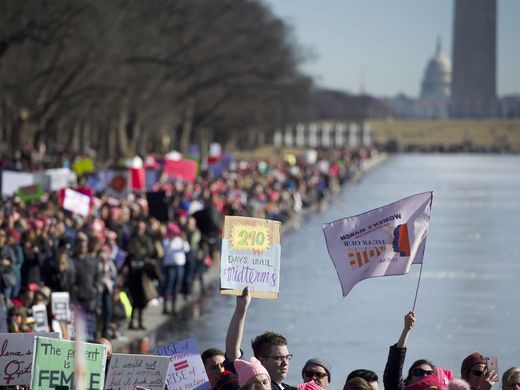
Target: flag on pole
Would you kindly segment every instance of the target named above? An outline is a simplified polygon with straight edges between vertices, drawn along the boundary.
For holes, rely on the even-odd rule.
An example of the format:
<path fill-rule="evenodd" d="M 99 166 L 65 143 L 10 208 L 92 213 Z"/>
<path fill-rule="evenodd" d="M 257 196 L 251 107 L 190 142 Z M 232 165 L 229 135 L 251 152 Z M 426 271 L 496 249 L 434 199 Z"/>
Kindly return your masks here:
<path fill-rule="evenodd" d="M 411 196 L 388 205 L 357 215 L 334 221 L 323 225 L 323 229 L 329 254 L 335 266 L 342 288 L 343 296 L 347 295 L 358 282 L 367 278 L 394 275 L 402 275 L 409 272 L 411 264 L 422 264 L 433 196 L 433 192 L 426 192 Z"/>

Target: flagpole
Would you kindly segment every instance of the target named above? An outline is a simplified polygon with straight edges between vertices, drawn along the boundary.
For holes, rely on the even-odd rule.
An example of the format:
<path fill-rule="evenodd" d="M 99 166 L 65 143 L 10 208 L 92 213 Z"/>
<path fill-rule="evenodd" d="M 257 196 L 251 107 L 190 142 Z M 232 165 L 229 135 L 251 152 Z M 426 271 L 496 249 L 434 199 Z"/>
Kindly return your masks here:
<path fill-rule="evenodd" d="M 417 299 L 418 291 L 420 283 L 422 272 L 423 264 L 421 261 L 421 265 L 418 280 L 415 296 L 413 305 L 412 310 L 413 311 L 415 311 L 415 307 Z"/>

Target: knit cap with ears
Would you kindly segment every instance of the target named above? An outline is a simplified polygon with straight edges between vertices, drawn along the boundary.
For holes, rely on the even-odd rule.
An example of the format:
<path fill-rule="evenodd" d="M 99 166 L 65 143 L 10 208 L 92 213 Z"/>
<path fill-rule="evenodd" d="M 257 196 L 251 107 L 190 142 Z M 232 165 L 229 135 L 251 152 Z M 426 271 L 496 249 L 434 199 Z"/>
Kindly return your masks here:
<path fill-rule="evenodd" d="M 257 375 L 261 374 L 265 374 L 270 380 L 270 376 L 265 367 L 261 364 L 259 360 L 252 356 L 249 360 L 235 359 L 234 364 L 238 377 L 240 388 L 246 384 L 253 378 Z"/>

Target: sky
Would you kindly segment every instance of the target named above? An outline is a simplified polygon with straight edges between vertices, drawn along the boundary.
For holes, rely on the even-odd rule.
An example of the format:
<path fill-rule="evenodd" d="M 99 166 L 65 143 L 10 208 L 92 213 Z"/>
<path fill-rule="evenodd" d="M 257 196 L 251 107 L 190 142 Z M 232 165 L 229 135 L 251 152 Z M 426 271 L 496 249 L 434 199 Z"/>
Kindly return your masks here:
<path fill-rule="evenodd" d="M 271 9 L 274 14 L 286 21 L 293 29 L 293 39 L 306 50 L 312 53 L 311 59 L 303 64 L 302 71 L 314 77 L 319 86 L 357 93 L 361 91 L 377 96 L 394 96 L 399 93 L 415 97 L 420 94 L 420 86 L 426 65 L 435 52 L 437 37 L 441 39 L 443 52 L 451 58 L 453 11 L 453 0 L 263 0 Z M 501 96 L 520 93 L 520 0 L 497 0 L 497 95 Z"/>

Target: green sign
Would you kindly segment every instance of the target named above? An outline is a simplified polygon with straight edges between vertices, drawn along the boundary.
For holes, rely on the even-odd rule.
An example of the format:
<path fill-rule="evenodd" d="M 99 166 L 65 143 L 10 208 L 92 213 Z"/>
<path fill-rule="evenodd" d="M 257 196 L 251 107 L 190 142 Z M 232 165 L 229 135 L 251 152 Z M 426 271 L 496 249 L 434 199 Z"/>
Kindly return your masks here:
<path fill-rule="evenodd" d="M 27 186 L 19 187 L 16 193 L 20 198 L 22 201 L 27 202 L 31 201 L 38 200 L 45 194 L 43 188 L 41 184 L 34 184 Z"/>
<path fill-rule="evenodd" d="M 33 357 L 31 385 L 31 389 L 36 390 L 53 389 L 57 386 L 64 386 L 69 389 L 75 389 L 77 385 L 80 388 L 87 390 L 102 390 L 104 386 L 104 375 L 106 356 L 106 350 L 104 345 L 53 339 L 42 337 L 35 337 Z M 81 387 L 78 382 L 82 383 Z"/>

